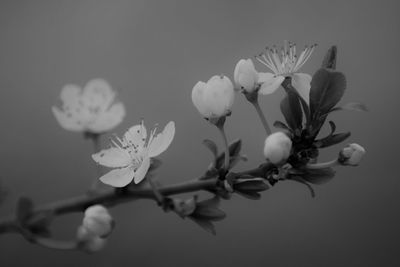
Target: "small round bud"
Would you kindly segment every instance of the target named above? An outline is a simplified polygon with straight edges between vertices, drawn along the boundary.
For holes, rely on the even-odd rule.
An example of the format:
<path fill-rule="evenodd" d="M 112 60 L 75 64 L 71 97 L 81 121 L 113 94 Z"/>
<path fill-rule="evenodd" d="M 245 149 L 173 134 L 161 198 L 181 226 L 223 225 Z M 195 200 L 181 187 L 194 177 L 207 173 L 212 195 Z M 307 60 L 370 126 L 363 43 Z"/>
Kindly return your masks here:
<path fill-rule="evenodd" d="M 96 236 L 103 237 L 107 236 L 112 231 L 114 222 L 113 223 L 113 219 L 106 208 L 100 205 L 95 205 L 86 209 L 83 220 L 82 225 L 85 230 L 92 234 Z"/>
<path fill-rule="evenodd" d="M 357 166 L 366 152 L 364 148 L 361 146 L 355 143 L 353 143 L 342 149 L 339 154 L 339 158 L 338 160 L 342 165 Z"/>
<path fill-rule="evenodd" d="M 236 65 L 234 72 L 234 81 L 237 87 L 244 90 L 248 93 L 250 93 L 256 90 L 259 77 L 258 72 L 257 72 L 251 59 L 241 59 Z"/>
<path fill-rule="evenodd" d="M 292 145 L 292 141 L 291 140 L 285 133 L 281 132 L 277 132 L 268 136 L 265 141 L 264 150 L 264 155 L 267 160 L 274 164 L 279 164 L 284 162 L 290 155 Z"/>
<path fill-rule="evenodd" d="M 229 114 L 234 101 L 234 90 L 233 85 L 229 78 L 225 76 L 212 76 L 207 83 L 200 81 L 193 87 L 192 94 L 192 99 L 193 103 L 203 117 L 208 119 L 217 118 L 225 116 Z"/>

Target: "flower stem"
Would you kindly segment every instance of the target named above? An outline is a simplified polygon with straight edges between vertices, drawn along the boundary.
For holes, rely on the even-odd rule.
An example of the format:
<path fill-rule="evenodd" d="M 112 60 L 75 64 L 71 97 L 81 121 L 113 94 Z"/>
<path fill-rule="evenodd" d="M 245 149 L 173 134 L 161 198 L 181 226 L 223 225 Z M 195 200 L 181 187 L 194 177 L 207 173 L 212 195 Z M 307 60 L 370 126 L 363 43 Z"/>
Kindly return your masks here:
<path fill-rule="evenodd" d="M 336 159 L 326 162 L 312 164 L 310 163 L 305 166 L 309 169 L 322 169 L 335 166 L 339 164 L 338 160 Z"/>
<path fill-rule="evenodd" d="M 272 133 L 265 116 L 263 112 L 260 107 L 258 100 L 258 99 L 253 100 L 255 101 L 251 101 L 251 102 L 255 108 L 260 119 L 266 132 L 267 136 L 271 134 Z"/>
<path fill-rule="evenodd" d="M 164 197 L 163 196 L 160 192 L 157 185 L 156 184 L 153 180 L 152 177 L 147 177 L 147 180 L 153 192 L 155 198 L 158 204 L 158 205 L 162 205 L 163 201 L 164 201 Z"/>
<path fill-rule="evenodd" d="M 226 135 L 224 128 L 224 125 L 220 125 L 218 126 L 217 126 L 221 134 L 224 144 L 224 151 L 225 149 L 224 158 L 224 169 L 226 173 L 229 169 L 230 158 L 229 151 L 229 147 Z"/>

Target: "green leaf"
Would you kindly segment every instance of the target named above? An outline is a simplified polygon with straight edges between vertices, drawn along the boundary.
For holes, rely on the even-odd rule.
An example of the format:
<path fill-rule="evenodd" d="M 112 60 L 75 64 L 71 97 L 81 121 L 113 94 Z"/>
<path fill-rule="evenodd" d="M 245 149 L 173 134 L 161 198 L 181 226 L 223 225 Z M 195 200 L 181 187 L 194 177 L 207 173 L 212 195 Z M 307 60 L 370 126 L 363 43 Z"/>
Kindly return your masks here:
<path fill-rule="evenodd" d="M 240 139 L 237 140 L 233 141 L 229 146 L 230 162 L 230 166 L 231 168 L 234 163 L 237 163 L 237 158 L 238 156 L 241 157 L 240 154 L 242 143 Z M 220 153 L 215 162 L 215 168 L 220 169 L 223 167 L 225 154 L 223 151 L 222 153 Z"/>
<path fill-rule="evenodd" d="M 194 217 L 192 216 L 187 217 L 189 218 L 202 228 L 209 233 L 213 235 L 216 235 L 216 230 L 214 224 L 208 220 Z"/>
<path fill-rule="evenodd" d="M 196 207 L 194 211 L 191 216 L 202 218 L 213 221 L 220 220 L 224 219 L 226 216 L 225 212 L 224 212 L 218 208 L 220 202 L 220 198 L 218 197 L 214 197 L 197 203 Z"/>
<path fill-rule="evenodd" d="M 302 127 L 302 120 L 303 116 L 302 109 L 300 104 L 298 95 L 296 93 L 289 91 L 287 91 L 287 95 L 285 96 L 281 102 L 280 107 L 282 113 L 284 117 L 290 128 L 294 131 L 297 129 L 301 129 Z"/>
<path fill-rule="evenodd" d="M 245 198 L 253 200 L 258 200 L 262 197 L 261 196 L 258 192 L 250 191 L 237 191 L 236 193 L 240 195 Z"/>
<path fill-rule="evenodd" d="M 24 225 L 29 218 L 32 214 L 34 205 L 31 199 L 26 197 L 20 197 L 17 203 L 16 213 L 16 217 L 19 222 Z"/>
<path fill-rule="evenodd" d="M 332 46 L 327 52 L 325 56 L 322 64 L 322 68 L 325 68 L 334 70 L 336 69 L 337 53 L 337 48 L 336 46 Z"/>
<path fill-rule="evenodd" d="M 339 107 L 335 107 L 330 110 L 329 113 L 336 111 L 342 111 L 340 110 L 351 111 L 356 111 L 365 112 L 369 111 L 368 107 L 362 103 L 356 102 L 350 102 L 344 105 Z"/>
<path fill-rule="evenodd" d="M 264 181 L 261 177 L 260 179 L 256 179 L 240 181 L 235 183 L 234 185 L 234 189 L 238 191 L 257 191 L 255 192 L 264 191 L 270 188 L 269 187 Z"/>
<path fill-rule="evenodd" d="M 291 132 L 290 128 L 283 122 L 282 122 L 278 120 L 276 121 L 275 121 L 273 125 L 274 127 L 289 131 L 290 132 Z"/>
<path fill-rule="evenodd" d="M 310 101 L 311 117 L 313 121 L 318 121 L 322 115 L 326 114 L 339 102 L 343 95 L 346 87 L 346 80 L 344 74 L 338 72 L 330 71 L 326 69 L 319 69 L 314 75 L 311 82 L 310 97 Z"/>
<path fill-rule="evenodd" d="M 330 135 L 326 137 L 315 141 L 314 144 L 317 148 L 323 148 L 335 145 L 340 143 L 347 139 L 352 134 L 349 132 L 345 132 L 347 133 L 341 133 Z"/>
<path fill-rule="evenodd" d="M 206 146 L 212 153 L 214 156 L 214 158 L 217 158 L 218 156 L 218 150 L 217 146 L 214 141 L 208 139 L 204 139 L 206 140 L 203 140 L 202 144 Z"/>

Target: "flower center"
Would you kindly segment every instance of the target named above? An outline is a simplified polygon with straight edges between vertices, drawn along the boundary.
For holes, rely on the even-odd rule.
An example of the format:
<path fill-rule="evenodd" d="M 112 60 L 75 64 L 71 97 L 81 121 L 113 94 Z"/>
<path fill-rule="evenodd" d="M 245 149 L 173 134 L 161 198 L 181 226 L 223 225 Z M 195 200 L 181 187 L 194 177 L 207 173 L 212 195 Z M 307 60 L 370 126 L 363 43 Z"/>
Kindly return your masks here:
<path fill-rule="evenodd" d="M 283 47 L 279 50 L 274 46 L 271 48 L 267 47 L 265 52 L 255 57 L 259 62 L 268 67 L 273 73 L 277 75 L 288 76 L 298 71 L 305 63 L 310 57 L 314 50 L 317 45 L 305 46 L 299 57 L 297 57 L 296 50 L 296 44 L 286 41 L 285 41 Z"/>

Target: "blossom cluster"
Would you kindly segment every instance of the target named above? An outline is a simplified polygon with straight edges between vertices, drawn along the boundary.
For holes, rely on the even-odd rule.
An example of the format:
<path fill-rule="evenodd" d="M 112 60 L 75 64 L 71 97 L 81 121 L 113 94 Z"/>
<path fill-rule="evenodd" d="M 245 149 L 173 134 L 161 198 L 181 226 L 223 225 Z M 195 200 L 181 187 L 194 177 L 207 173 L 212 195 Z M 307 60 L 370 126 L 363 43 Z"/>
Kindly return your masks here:
<path fill-rule="evenodd" d="M 343 148 L 334 160 L 321 163 L 317 161 L 320 149 L 341 143 L 349 137 L 350 133 L 336 133 L 336 124 L 330 120 L 331 133 L 327 136 L 320 138 L 320 130 L 331 112 L 345 109 L 360 110 L 364 109 L 360 103 L 353 103 L 343 106 L 337 106 L 346 88 L 345 75 L 335 70 L 336 64 L 336 46 L 330 49 L 320 69 L 313 76 L 299 71 L 312 54 L 317 45 L 306 46 L 298 56 L 295 44 L 285 41 L 281 50 L 275 47 L 269 48 L 254 58 L 264 67 L 268 67 L 270 72 L 258 72 L 252 59 L 240 59 L 233 70 L 233 82 L 226 75 L 214 75 L 207 82 L 199 81 L 192 87 L 191 98 L 200 115 L 220 130 L 224 143 L 224 152 L 218 154 L 218 147 L 213 141 L 206 139 L 204 143 L 214 155 L 214 160 L 204 175 L 198 180 L 196 186 L 192 184 L 177 186 L 175 191 L 171 189 L 161 191 L 148 173 L 160 164 L 157 157 L 171 145 L 175 135 L 175 123 L 170 120 L 160 132 L 156 127 L 148 131 L 143 120 L 138 124 L 131 126 L 120 138 L 116 135 L 110 139 L 110 147 L 105 149 L 97 148 L 91 159 L 99 165 L 109 169 L 96 180 L 114 188 L 114 198 L 125 197 L 130 188 L 145 188 L 165 211 L 172 211 L 184 218 L 189 218 L 208 231 L 215 234 L 213 222 L 225 218 L 225 213 L 218 208 L 219 198 L 229 199 L 234 192 L 250 199 L 260 199 L 260 193 L 281 180 L 291 180 L 305 184 L 313 191 L 311 185 L 327 181 L 335 175 L 334 166 L 357 166 L 367 151 L 360 145 L 353 143 Z M 97 143 L 101 135 L 108 133 L 121 123 L 125 116 L 125 106 L 116 100 L 116 93 L 108 82 L 102 79 L 95 79 L 88 82 L 83 89 L 76 85 L 66 85 L 61 91 L 62 108 L 54 106 L 52 110 L 59 124 L 66 130 L 82 133 Z M 260 167 L 244 172 L 236 172 L 231 169 L 245 157 L 240 153 L 241 141 L 235 141 L 229 145 L 224 129 L 227 117 L 231 115 L 235 97 L 238 93 L 242 94 L 255 108 L 266 132 L 265 140 L 262 148 L 264 160 Z M 114 226 L 114 221 L 107 208 L 100 203 L 84 202 L 84 216 L 76 236 L 78 248 L 88 252 L 94 252 L 103 248 Z M 267 119 L 258 103 L 258 97 L 271 94 L 280 88 L 284 88 L 285 96 L 279 105 L 286 122 L 275 121 L 273 125 L 280 130 L 272 132 Z M 192 192 L 194 188 L 212 193 L 214 197 L 200 202 L 196 195 L 186 200 L 166 196 L 163 192 L 177 193 Z M 47 226 L 40 223 L 36 228 L 43 232 Z M 20 216 L 22 225 L 28 216 Z M 94 190 L 95 196 L 102 192 Z M 143 182 L 145 186 L 134 186 Z"/>

